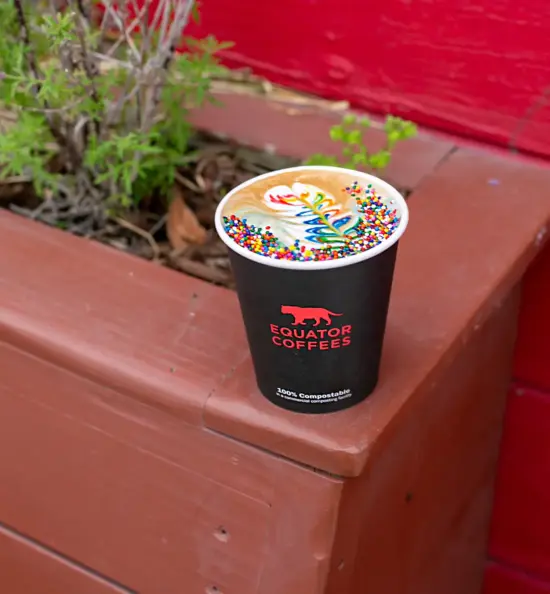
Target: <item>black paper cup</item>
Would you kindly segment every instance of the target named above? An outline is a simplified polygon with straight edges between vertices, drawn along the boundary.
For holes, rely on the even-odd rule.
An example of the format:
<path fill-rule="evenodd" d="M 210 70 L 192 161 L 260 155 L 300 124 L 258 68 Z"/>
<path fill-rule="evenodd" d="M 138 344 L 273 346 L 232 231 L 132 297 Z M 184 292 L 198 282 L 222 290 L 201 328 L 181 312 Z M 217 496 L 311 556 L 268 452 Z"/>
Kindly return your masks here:
<path fill-rule="evenodd" d="M 228 248 L 259 390 L 269 400 L 278 406 L 296 412 L 314 414 L 334 412 L 358 404 L 374 391 L 377 383 L 398 242 L 408 224 L 408 208 L 402 195 L 392 186 L 376 177 L 360 172 L 343 170 L 362 184 L 372 184 L 385 203 L 398 210 L 400 221 L 394 233 L 380 244 L 364 252 L 336 260 L 303 262 L 279 260 L 257 254 L 236 244 L 224 230 L 222 210 L 235 193 L 260 180 L 293 171 L 317 170 L 343 172 L 341 168 L 318 166 L 304 166 L 271 172 L 248 181 L 228 193 L 218 206 L 215 221 L 217 232 Z"/>

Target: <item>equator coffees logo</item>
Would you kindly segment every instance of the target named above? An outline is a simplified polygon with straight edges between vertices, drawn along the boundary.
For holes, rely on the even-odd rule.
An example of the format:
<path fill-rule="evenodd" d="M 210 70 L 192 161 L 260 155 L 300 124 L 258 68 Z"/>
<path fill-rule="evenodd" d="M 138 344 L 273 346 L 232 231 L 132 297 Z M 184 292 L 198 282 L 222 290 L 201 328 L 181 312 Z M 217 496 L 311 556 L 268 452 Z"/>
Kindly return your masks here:
<path fill-rule="evenodd" d="M 350 345 L 352 326 L 343 324 L 335 324 L 333 319 L 345 315 L 341 313 L 336 313 L 324 308 L 303 307 L 283 305 L 280 313 L 292 316 L 292 321 L 289 326 L 280 326 L 276 324 L 270 324 L 272 341 L 276 346 L 296 350 L 328 350 L 342 348 Z"/>

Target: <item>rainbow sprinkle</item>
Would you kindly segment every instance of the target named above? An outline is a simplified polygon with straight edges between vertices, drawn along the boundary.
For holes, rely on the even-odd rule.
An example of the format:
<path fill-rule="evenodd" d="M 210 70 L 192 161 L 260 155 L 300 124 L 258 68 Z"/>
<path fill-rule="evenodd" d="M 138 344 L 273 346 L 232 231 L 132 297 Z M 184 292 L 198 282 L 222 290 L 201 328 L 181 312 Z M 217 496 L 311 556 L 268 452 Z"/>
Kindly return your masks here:
<path fill-rule="evenodd" d="M 342 191 L 357 199 L 358 211 L 362 214 L 363 220 L 355 230 L 354 235 L 347 237 L 344 245 L 319 248 L 312 248 L 301 245 L 298 240 L 291 246 L 283 245 L 271 231 L 269 226 L 262 228 L 247 223 L 247 219 L 241 219 L 234 215 L 223 217 L 224 228 L 231 239 L 240 246 L 256 254 L 280 260 L 301 261 L 319 261 L 339 259 L 367 251 L 378 245 L 392 235 L 399 224 L 399 216 L 397 210 L 386 207 L 370 183 L 365 189 L 358 182 L 354 182 Z"/>

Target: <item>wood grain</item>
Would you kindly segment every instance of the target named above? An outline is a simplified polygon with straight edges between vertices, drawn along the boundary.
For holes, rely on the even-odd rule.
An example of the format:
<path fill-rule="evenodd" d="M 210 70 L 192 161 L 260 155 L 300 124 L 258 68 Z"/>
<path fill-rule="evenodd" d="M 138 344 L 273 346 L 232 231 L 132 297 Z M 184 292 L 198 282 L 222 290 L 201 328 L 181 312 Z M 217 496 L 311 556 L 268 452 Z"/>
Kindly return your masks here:
<path fill-rule="evenodd" d="M 54 552 L 45 548 L 28 538 L 11 530 L 4 526 L 0 525 L 0 583 L 2 591 L 11 594 L 133 594 L 130 590 L 120 586 L 90 570 L 82 567 Z"/>
<path fill-rule="evenodd" d="M 337 100 L 349 100 L 353 106 L 377 113 L 392 113 L 410 118 L 428 127 L 549 157 L 550 146 L 547 140 L 550 134 L 550 4 L 544 0 L 526 0 L 520 4 L 504 0 L 477 2 L 458 0 L 387 0 L 383 3 L 359 2 L 355 0 L 307 0 L 298 4 L 293 0 L 283 0 L 262 6 L 262 18 L 250 21 L 253 3 L 242 5 L 240 11 L 233 10 L 232 0 L 214 0 L 204 4 L 201 26 L 191 26 L 187 33 L 212 34 L 223 40 L 234 41 L 236 46 L 224 54 L 229 65 L 249 68 L 275 82 Z"/>

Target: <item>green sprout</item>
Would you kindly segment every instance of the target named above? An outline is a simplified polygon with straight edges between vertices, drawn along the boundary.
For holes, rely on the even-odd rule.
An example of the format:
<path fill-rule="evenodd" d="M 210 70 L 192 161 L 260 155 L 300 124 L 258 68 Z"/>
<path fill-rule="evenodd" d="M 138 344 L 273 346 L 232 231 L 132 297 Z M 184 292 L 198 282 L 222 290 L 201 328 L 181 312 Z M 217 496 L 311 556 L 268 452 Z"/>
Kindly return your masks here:
<path fill-rule="evenodd" d="M 385 146 L 377 152 L 369 152 L 364 139 L 364 133 L 371 125 L 371 120 L 366 117 L 358 117 L 353 114 L 346 114 L 343 118 L 341 123 L 330 127 L 330 137 L 334 141 L 342 144 L 341 157 L 316 154 L 307 159 L 304 164 L 309 165 L 319 165 L 336 166 L 351 169 L 359 169 L 384 170 L 390 162 L 393 149 L 398 142 L 412 138 L 417 134 L 417 128 L 414 123 L 391 115 L 387 116 L 384 125 L 384 131 L 386 135 Z"/>

